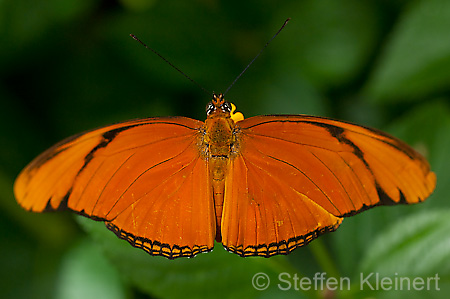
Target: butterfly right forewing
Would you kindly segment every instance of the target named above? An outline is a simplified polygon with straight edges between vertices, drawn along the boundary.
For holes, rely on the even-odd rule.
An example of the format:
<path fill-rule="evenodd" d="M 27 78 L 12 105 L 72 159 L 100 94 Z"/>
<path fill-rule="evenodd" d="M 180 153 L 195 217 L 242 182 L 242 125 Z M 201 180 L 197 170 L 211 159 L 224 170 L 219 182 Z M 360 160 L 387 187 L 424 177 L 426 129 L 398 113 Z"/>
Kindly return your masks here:
<path fill-rule="evenodd" d="M 287 253 L 299 246 L 304 245 L 322 233 L 335 230 L 342 221 L 342 217 L 349 216 L 374 206 L 404 203 L 417 203 L 428 197 L 435 187 L 436 178 L 425 159 L 406 144 L 395 138 L 379 131 L 347 123 L 324 118 L 308 116 L 257 116 L 237 123 L 237 135 L 239 154 L 230 162 L 230 166 L 224 203 L 223 230 L 223 244 L 230 250 L 242 255 L 257 255 L 268 256 L 280 253 Z"/>

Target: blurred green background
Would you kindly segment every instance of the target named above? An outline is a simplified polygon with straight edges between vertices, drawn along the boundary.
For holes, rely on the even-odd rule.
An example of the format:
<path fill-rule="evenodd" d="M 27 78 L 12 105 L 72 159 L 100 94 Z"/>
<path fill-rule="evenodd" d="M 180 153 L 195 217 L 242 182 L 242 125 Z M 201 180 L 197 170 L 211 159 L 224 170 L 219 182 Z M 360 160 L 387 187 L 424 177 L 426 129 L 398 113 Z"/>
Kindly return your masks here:
<path fill-rule="evenodd" d="M 2 298 L 225 298 L 241 296 L 248 298 L 400 298 L 448 298 L 450 291 L 450 124 L 449 98 L 450 92 L 450 0 L 403 1 L 399 0 L 361 1 L 357 0 L 259 1 L 223 1 L 67 0 L 27 1 L 0 1 L 0 228 L 0 290 Z M 226 96 L 247 116 L 282 113 L 329 116 L 383 129 L 403 139 L 427 156 L 438 179 L 436 192 L 421 205 L 376 208 L 345 220 L 339 229 L 286 256 L 269 258 L 241 258 L 225 251 L 217 244 L 213 252 L 190 259 L 169 260 L 150 256 L 118 239 L 100 223 L 66 213 L 34 214 L 23 211 L 13 199 L 12 184 L 19 171 L 39 153 L 63 138 L 90 128 L 138 117 L 177 115 L 203 119 L 209 96 L 131 38 L 131 32 L 155 49 L 208 90 L 223 92 L 289 16 L 293 19 Z M 431 291 L 389 291 L 360 288 L 361 273 L 366 276 L 373 272 L 383 277 L 439 277 L 439 290 L 431 283 Z M 321 291 L 297 291 L 278 278 L 281 272 L 293 284 L 295 275 L 311 279 L 323 271 L 330 277 L 350 277 L 351 290 Z M 267 273 L 271 283 L 265 291 L 258 291 L 252 285 L 252 277 L 259 272 Z"/>

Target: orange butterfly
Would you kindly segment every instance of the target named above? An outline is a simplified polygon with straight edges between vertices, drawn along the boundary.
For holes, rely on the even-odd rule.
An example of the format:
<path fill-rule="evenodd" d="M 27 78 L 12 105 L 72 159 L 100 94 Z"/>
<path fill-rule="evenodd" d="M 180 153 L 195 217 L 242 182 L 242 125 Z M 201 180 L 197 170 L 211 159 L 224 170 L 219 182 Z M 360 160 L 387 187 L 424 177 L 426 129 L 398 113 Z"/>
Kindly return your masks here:
<path fill-rule="evenodd" d="M 153 255 L 161 255 L 168 258 L 191 257 L 199 253 L 212 250 L 215 240 L 222 243 L 226 249 L 241 256 L 259 256 L 268 257 L 278 254 L 287 254 L 324 233 L 336 230 L 344 218 L 375 206 L 418 203 L 426 199 L 435 188 L 436 177 L 425 159 L 405 143 L 383 132 L 348 123 L 325 118 L 301 115 L 278 115 L 258 116 L 246 119 L 220 94 L 214 96 L 207 108 L 207 118 L 205 122 L 183 117 L 150 118 L 119 123 L 70 137 L 47 150 L 28 165 L 17 178 L 14 189 L 17 200 L 25 209 L 36 212 L 69 209 L 79 214 L 101 221 L 121 238 Z"/>

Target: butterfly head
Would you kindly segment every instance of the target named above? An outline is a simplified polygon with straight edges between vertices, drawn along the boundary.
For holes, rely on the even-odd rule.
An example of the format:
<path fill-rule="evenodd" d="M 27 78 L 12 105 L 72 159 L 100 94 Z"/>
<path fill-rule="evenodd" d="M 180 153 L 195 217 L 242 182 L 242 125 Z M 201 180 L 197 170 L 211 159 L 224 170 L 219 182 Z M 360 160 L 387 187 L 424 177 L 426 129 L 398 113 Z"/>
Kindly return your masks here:
<path fill-rule="evenodd" d="M 230 117 L 235 123 L 244 119 L 243 114 L 239 112 L 235 112 L 237 106 L 225 100 L 223 94 L 213 94 L 213 98 L 211 102 L 207 104 L 206 111 L 208 118 L 219 117 Z"/>

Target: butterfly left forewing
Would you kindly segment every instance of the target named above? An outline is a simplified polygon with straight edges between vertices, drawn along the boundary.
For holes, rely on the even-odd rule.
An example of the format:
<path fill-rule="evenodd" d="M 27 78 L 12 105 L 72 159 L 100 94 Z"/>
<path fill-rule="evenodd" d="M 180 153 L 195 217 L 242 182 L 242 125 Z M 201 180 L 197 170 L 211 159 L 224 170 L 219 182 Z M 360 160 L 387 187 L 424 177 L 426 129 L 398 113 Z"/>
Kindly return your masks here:
<path fill-rule="evenodd" d="M 207 161 L 201 158 L 198 148 L 198 135 L 202 122 L 185 118 L 159 118 L 128 122 L 103 128 L 73 137 L 53 147 L 38 157 L 19 175 L 15 185 L 15 192 L 18 202 L 27 209 L 38 212 L 42 211 L 68 208 L 76 212 L 97 220 L 102 220 L 120 237 L 127 240 L 133 245 L 156 255 L 163 255 L 170 258 L 189 256 L 212 249 L 215 232 L 214 213 L 210 186 L 204 183 L 209 180 Z"/>
<path fill-rule="evenodd" d="M 401 141 L 382 132 L 343 122 L 323 118 L 307 116 L 261 116 L 247 119 L 238 123 L 239 153 L 235 159 L 231 160 L 224 204 L 223 236 L 224 244 L 227 248 L 242 255 L 257 255 L 268 256 L 278 253 L 286 253 L 297 247 L 305 244 L 322 233 L 336 229 L 344 217 L 378 205 L 421 202 L 434 190 L 436 178 L 425 159 L 411 148 Z M 246 183 L 241 180 L 241 176 L 245 177 Z"/>

